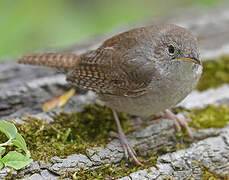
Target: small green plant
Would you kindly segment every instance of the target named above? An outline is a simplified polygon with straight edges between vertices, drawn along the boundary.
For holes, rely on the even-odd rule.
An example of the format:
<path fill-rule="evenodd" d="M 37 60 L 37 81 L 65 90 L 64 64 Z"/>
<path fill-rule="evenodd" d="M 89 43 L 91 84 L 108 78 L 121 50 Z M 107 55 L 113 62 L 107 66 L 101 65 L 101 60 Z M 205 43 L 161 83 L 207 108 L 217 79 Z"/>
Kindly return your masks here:
<path fill-rule="evenodd" d="M 12 123 L 2 120 L 0 122 L 0 131 L 5 134 L 8 139 L 9 140 L 4 143 L 0 144 L 0 169 L 1 169 L 5 166 L 11 167 L 17 170 L 18 170 L 24 167 L 33 161 L 30 157 L 31 157 L 30 153 L 27 148 L 26 145 L 24 138 L 18 133 L 16 127 Z M 11 146 L 15 146 L 24 151 L 25 153 L 25 155 L 17 151 L 9 151 L 8 147 L 10 147 Z"/>

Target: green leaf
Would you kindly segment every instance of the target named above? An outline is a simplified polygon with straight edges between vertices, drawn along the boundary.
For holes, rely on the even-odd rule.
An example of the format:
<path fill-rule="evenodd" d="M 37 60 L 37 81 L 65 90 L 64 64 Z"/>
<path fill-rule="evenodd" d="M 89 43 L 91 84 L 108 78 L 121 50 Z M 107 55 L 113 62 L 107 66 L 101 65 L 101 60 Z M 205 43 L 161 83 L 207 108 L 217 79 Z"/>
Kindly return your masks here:
<path fill-rule="evenodd" d="M 5 147 L 0 147 L 0 158 L 5 152 Z"/>
<path fill-rule="evenodd" d="M 1 160 L 0 158 L 0 171 L 4 166 L 4 165 Z"/>
<path fill-rule="evenodd" d="M 30 157 L 30 153 L 27 148 L 26 145 L 26 143 L 23 137 L 18 133 L 17 133 L 15 137 L 15 139 L 13 139 L 12 143 L 19 148 L 21 148 L 26 153 L 27 157 Z"/>
<path fill-rule="evenodd" d="M 9 139 L 13 139 L 16 135 L 17 134 L 17 130 L 14 124 L 11 123 L 4 120 L 1 120 L 0 123 L 0 131 L 2 131 Z"/>
<path fill-rule="evenodd" d="M 33 161 L 33 160 L 16 151 L 10 151 L 7 155 L 2 158 L 2 161 L 5 165 L 6 166 L 14 168 L 14 169 L 18 170 L 24 167 Z"/>

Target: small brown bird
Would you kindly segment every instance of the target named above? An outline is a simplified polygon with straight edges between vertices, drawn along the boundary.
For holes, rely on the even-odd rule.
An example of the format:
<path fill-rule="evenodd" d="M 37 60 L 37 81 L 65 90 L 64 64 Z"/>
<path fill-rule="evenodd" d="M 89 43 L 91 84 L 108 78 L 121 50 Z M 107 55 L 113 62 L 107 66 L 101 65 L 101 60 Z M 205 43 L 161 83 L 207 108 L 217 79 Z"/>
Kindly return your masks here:
<path fill-rule="evenodd" d="M 192 135 L 187 123 L 177 117 L 167 109 L 173 107 L 186 97 L 196 86 L 202 72 L 202 65 L 200 60 L 198 47 L 196 38 L 187 30 L 179 26 L 168 24 L 161 24 L 137 28 L 117 35 L 105 41 L 98 49 L 86 52 L 80 55 L 64 53 L 54 53 L 34 54 L 26 55 L 19 59 L 18 63 L 46 66 L 65 69 L 67 72 L 67 81 L 76 86 L 96 92 L 101 99 L 111 108 L 118 128 L 120 139 L 126 157 L 131 156 L 136 164 L 141 165 L 137 158 L 134 150 L 129 144 L 122 130 L 116 111 L 122 111 L 134 115 L 145 117 L 163 111 L 165 116 L 173 120 L 178 129 L 180 129 L 180 124 L 186 128 L 190 136 Z"/>

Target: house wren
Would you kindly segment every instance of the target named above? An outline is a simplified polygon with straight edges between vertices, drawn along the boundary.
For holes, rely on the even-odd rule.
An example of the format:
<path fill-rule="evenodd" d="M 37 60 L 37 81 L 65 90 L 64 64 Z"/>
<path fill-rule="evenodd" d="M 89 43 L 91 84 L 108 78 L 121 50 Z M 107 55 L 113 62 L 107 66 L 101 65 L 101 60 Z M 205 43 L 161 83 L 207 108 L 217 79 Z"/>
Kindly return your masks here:
<path fill-rule="evenodd" d="M 136 164 L 141 165 L 137 158 L 135 152 L 128 142 L 122 130 L 116 111 L 122 111 L 134 115 L 146 117 L 159 112 L 163 111 L 166 117 L 174 120 L 176 126 L 180 128 L 179 123 L 187 129 L 191 137 L 191 132 L 186 122 L 176 117 L 168 108 L 173 107 L 186 97 L 196 86 L 202 72 L 202 65 L 200 60 L 198 47 L 196 38 L 187 30 L 181 27 L 170 24 L 161 24 L 137 28 L 117 35 L 105 41 L 98 49 L 86 52 L 80 55 L 64 53 L 54 53 L 34 54 L 26 55 L 19 59 L 18 63 L 47 66 L 66 69 L 67 75 L 67 81 L 75 86 L 91 90 L 97 93 L 100 98 L 112 109 L 115 120 L 117 124 L 121 142 L 126 157 L 131 156 Z"/>

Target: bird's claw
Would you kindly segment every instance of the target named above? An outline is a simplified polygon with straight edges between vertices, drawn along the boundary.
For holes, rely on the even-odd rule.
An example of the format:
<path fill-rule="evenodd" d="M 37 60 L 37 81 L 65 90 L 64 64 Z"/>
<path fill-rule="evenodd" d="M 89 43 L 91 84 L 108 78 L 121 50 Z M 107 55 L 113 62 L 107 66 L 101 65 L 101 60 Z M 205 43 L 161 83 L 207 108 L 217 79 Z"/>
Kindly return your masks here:
<path fill-rule="evenodd" d="M 193 134 L 188 124 L 186 119 L 184 118 L 180 118 L 175 115 L 175 114 L 170 111 L 171 110 L 166 109 L 164 112 L 165 117 L 174 121 L 174 124 L 178 132 L 181 131 L 181 126 L 184 127 L 187 132 L 189 137 L 192 138 L 193 138 Z M 190 121 L 189 119 L 188 121 Z"/>

